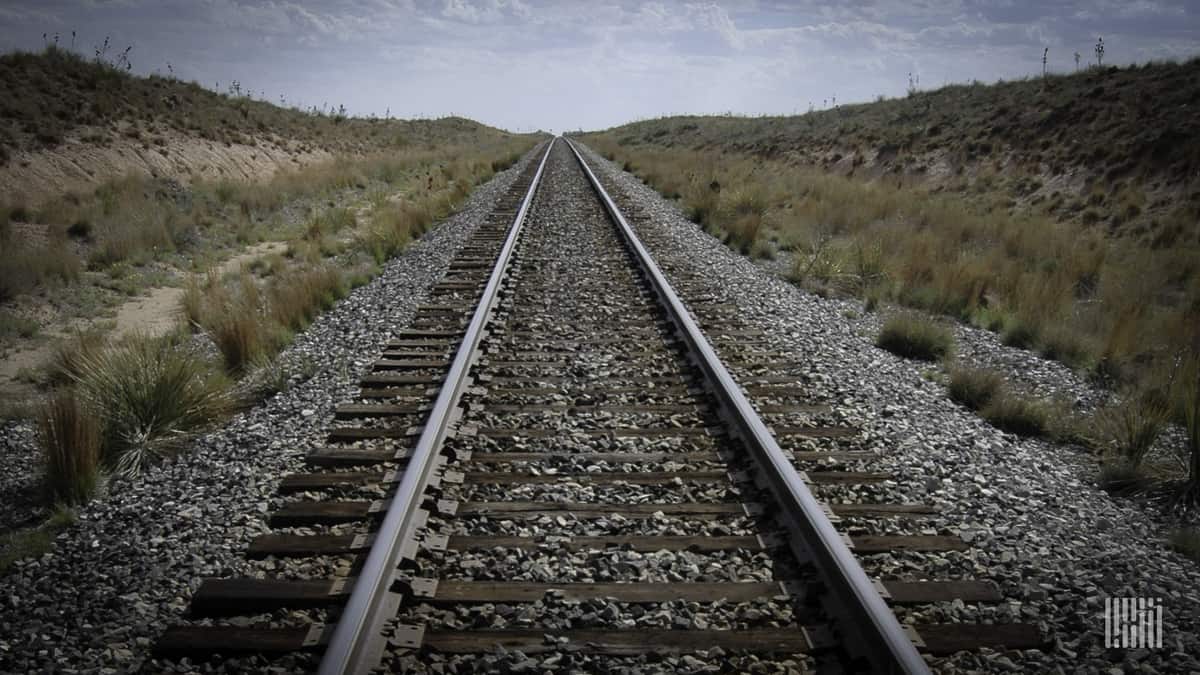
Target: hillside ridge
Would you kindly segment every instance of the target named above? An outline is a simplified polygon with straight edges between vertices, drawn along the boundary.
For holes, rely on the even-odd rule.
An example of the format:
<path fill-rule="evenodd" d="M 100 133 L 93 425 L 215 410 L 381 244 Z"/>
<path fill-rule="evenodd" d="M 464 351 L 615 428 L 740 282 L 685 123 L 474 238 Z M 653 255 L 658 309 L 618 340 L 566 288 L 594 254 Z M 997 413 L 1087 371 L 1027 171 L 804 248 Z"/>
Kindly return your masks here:
<path fill-rule="evenodd" d="M 361 156 L 391 149 L 422 147 L 511 134 L 465 118 L 447 117 L 431 121 L 350 117 L 341 112 L 304 111 L 258 100 L 237 92 L 223 94 L 172 77 L 131 75 L 104 61 L 86 58 L 52 46 L 40 53 L 16 52 L 0 55 L 0 193 L 8 206 L 37 204 L 67 191 L 86 190 L 127 173 L 187 182 L 197 179 L 265 179 L 281 169 L 291 169 L 341 156 Z"/>
<path fill-rule="evenodd" d="M 938 190 L 1000 197 L 986 208 L 1032 209 L 1060 220 L 1107 227 L 1111 232 L 1139 237 L 1156 246 L 1200 242 L 1200 114 L 1200 57 L 1181 63 L 1151 63 L 1123 68 L 1094 68 L 1071 74 L 988 84 L 972 83 L 914 92 L 906 97 L 849 105 L 787 117 L 673 117 L 635 122 L 605 130 L 621 144 L 731 152 L 819 167 L 842 174 L 923 184 Z"/>

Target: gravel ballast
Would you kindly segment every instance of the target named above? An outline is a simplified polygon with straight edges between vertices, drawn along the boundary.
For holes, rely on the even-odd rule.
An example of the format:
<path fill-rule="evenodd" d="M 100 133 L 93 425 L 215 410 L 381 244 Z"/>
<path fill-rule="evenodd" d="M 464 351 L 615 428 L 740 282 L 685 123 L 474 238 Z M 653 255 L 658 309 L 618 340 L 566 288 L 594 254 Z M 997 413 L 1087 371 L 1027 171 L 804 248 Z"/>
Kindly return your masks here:
<path fill-rule="evenodd" d="M 861 303 L 820 297 L 804 292 L 757 263 L 735 253 L 682 216 L 678 207 L 611 163 L 588 150 L 587 158 L 622 207 L 630 203 L 652 223 L 638 226 L 653 254 L 711 282 L 705 293 L 712 302 L 734 303 L 741 318 L 766 332 L 775 351 L 787 351 L 809 363 L 804 384 L 815 400 L 832 401 L 881 454 L 871 470 L 892 471 L 898 482 L 887 497 L 934 504 L 942 512 L 921 527 L 958 532 L 974 547 L 968 553 L 875 555 L 863 559 L 871 574 L 903 576 L 926 571 L 930 576 L 987 578 L 996 581 L 1009 602 L 996 606 L 954 606 L 900 612 L 901 619 L 915 621 L 1018 621 L 1038 623 L 1054 644 L 1046 651 L 968 653 L 937 661 L 939 671 L 1190 672 L 1200 668 L 1200 567 L 1165 547 L 1168 521 L 1151 506 L 1115 499 L 1095 486 L 1096 460 L 1065 447 L 1003 433 L 947 398 L 944 386 L 922 376 L 931 365 L 903 360 L 872 345 L 882 319 L 876 315 L 861 316 Z M 1004 347 L 987 331 L 958 328 L 959 357 L 977 364 L 1000 368 L 1036 394 L 1064 396 L 1080 407 L 1091 407 L 1103 396 L 1066 368 L 1030 352 Z M 1164 604 L 1164 648 L 1152 650 L 1105 650 L 1103 637 L 1105 597 L 1158 597 Z"/>
<path fill-rule="evenodd" d="M 152 467 L 136 480 L 113 480 L 104 494 L 79 511 L 79 523 L 57 537 L 53 551 L 37 559 L 18 562 L 0 582 L 0 672 L 53 672 L 65 667 L 90 672 L 158 671 L 168 667 L 191 670 L 187 663 L 147 665 L 152 642 L 166 627 L 181 620 L 189 598 L 203 577 L 263 574 L 241 556 L 251 538 L 267 531 L 264 518 L 278 503 L 276 487 L 281 476 L 299 469 L 306 451 L 321 444 L 336 402 L 352 397 L 357 377 L 366 371 L 384 343 L 407 322 L 432 285 L 443 275 L 449 260 L 534 155 L 530 153 L 517 164 L 477 188 L 460 210 L 384 267 L 380 277 L 355 291 L 319 318 L 280 356 L 283 368 L 291 372 L 308 371 L 315 374 L 231 420 L 219 430 L 196 439 L 174 459 Z M 236 673 L 264 665 L 255 659 L 202 666 Z"/>
<path fill-rule="evenodd" d="M 974 547 L 966 553 L 899 553 L 864 557 L 863 564 L 873 576 L 992 579 L 1010 601 L 996 605 L 950 604 L 901 610 L 902 621 L 1020 621 L 1040 624 L 1055 643 L 1048 651 L 970 653 L 937 661 L 935 668 L 945 672 L 1184 672 L 1200 669 L 1200 569 L 1163 546 L 1164 526 L 1149 509 L 1113 499 L 1093 486 L 1094 462 L 1062 448 L 1000 432 L 946 398 L 944 387 L 921 376 L 930 365 L 904 361 L 872 345 L 879 318 L 847 315 L 860 304 L 811 296 L 720 244 L 639 181 L 589 152 L 589 163 L 652 221 L 642 225 L 651 251 L 693 274 L 711 281 L 705 301 L 734 304 L 745 323 L 763 329 L 773 351 L 791 353 L 806 363 L 802 383 L 813 400 L 831 404 L 830 419 L 862 430 L 851 446 L 819 440 L 800 442 L 796 449 L 846 447 L 878 452 L 865 470 L 892 472 L 897 480 L 865 486 L 822 486 L 813 491 L 833 501 L 903 501 L 936 504 L 942 513 L 919 523 L 848 521 L 843 526 L 883 532 L 961 533 Z M 273 571 L 241 556 L 250 539 L 267 531 L 264 516 L 282 503 L 275 490 L 281 476 L 300 469 L 306 451 L 322 445 L 336 403 L 354 397 L 355 383 L 394 332 L 405 325 L 458 248 L 531 156 L 478 189 L 461 211 L 385 267 L 382 275 L 321 316 L 282 356 L 285 366 L 316 373 L 194 442 L 178 458 L 153 467 L 139 479 L 113 482 L 105 494 L 80 512 L 80 522 L 59 536 L 52 554 L 18 563 L 0 582 L 0 672 L 125 671 L 283 672 L 312 667 L 311 657 L 289 657 L 270 663 L 254 658 L 217 663 L 149 661 L 150 646 L 164 628 L 179 621 L 202 577 L 262 576 Z M 496 578 L 593 579 L 584 569 L 617 574 L 640 568 L 647 579 L 692 578 L 771 578 L 773 560 L 762 554 L 664 553 L 556 556 L 530 551 L 448 552 L 423 561 L 429 574 L 487 566 Z M 755 607 L 666 603 L 654 614 L 618 602 L 561 603 L 550 597 L 533 609 L 491 606 L 445 610 L 428 615 L 441 626 L 527 626 L 539 618 L 574 626 L 725 627 L 794 620 L 787 602 Z M 718 659 L 737 672 L 794 672 L 808 662 L 728 656 L 713 652 L 666 658 L 596 658 L 564 651 L 528 658 L 518 653 L 454 656 L 394 653 L 387 665 L 401 670 L 489 672 L 707 672 Z M 1164 649 L 1128 652 L 1103 649 L 1103 599 L 1108 596 L 1162 597 L 1165 610 Z M 959 330 L 960 354 L 1020 369 L 1031 388 L 1092 402 L 1095 393 L 1061 366 L 1000 345 L 986 332 Z M 564 501 L 672 500 L 665 486 L 591 486 L 546 484 L 523 491 L 491 486 L 464 486 L 459 498 Z M 475 518 L 445 523 L 446 532 L 538 536 L 563 529 L 557 522 Z M 669 517 L 633 523 L 616 520 L 573 524 L 573 533 L 619 532 L 664 533 L 679 527 Z M 335 557 L 285 565 L 288 576 L 324 575 L 348 563 Z M 751 525 L 744 519 L 728 519 L 686 532 L 711 535 L 739 532 Z M 693 487 L 692 502 L 743 499 L 721 486 Z M 651 444 L 643 439 L 617 439 L 583 449 L 635 452 Z M 322 613 L 280 613 L 256 618 L 284 624 L 311 620 Z M 602 367 L 583 359 L 579 367 Z"/>

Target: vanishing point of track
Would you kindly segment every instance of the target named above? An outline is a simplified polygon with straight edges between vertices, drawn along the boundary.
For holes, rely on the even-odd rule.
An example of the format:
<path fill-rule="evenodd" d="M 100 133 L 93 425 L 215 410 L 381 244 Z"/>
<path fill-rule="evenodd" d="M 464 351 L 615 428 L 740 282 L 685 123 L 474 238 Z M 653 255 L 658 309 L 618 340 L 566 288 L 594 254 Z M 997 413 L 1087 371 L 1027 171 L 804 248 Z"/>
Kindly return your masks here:
<path fill-rule="evenodd" d="M 870 579 L 857 556 L 900 550 L 960 550 L 967 547 L 954 537 L 921 535 L 847 536 L 838 530 L 843 519 L 919 519 L 933 510 L 920 504 L 831 504 L 817 500 L 813 488 L 888 480 L 887 474 L 839 469 L 869 461 L 871 454 L 835 448 L 856 430 L 824 421 L 829 408 L 807 401 L 797 378 L 803 356 L 756 350 L 759 335 L 721 305 L 681 299 L 637 232 L 638 214 L 626 217 L 573 144 L 555 139 L 526 169 L 452 262 L 447 274 L 363 379 L 359 399 L 338 406 L 328 446 L 308 454 L 309 471 L 284 478 L 279 490 L 298 496 L 271 515 L 272 532 L 253 541 L 248 556 L 314 562 L 283 578 L 205 579 L 192 599 L 193 623 L 170 628 L 156 646 L 160 656 L 297 652 L 320 653 L 320 672 L 333 674 L 405 669 L 404 655 L 429 651 L 452 655 L 518 650 L 530 654 L 562 651 L 615 657 L 690 652 L 716 662 L 733 654 L 792 655 L 815 667 L 914 673 L 928 671 L 922 651 L 934 655 L 985 646 L 1032 647 L 1041 643 L 1033 626 L 901 625 L 889 605 L 1002 600 L 987 580 Z M 603 600 L 616 608 L 566 624 L 513 608 L 547 602 Z M 678 602 L 713 607 L 707 622 L 641 623 L 630 607 L 676 607 Z M 639 555 L 689 551 L 706 563 L 668 575 L 641 565 Z M 445 608 L 489 605 L 507 612 L 485 625 L 465 625 Z M 556 570 L 530 563 L 530 550 L 580 566 Z M 768 609 L 752 615 L 722 609 L 738 602 Z M 685 299 L 693 285 L 685 275 L 675 279 Z M 618 563 L 589 569 L 598 556 Z"/>

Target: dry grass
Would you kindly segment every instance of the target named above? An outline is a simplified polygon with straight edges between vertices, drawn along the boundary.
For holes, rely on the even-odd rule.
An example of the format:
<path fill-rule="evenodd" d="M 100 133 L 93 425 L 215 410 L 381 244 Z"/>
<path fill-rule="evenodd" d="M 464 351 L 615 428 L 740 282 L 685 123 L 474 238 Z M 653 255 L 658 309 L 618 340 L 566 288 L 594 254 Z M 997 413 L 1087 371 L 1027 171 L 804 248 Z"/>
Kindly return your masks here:
<path fill-rule="evenodd" d="M 956 366 L 950 369 L 948 387 L 948 393 L 951 399 L 974 411 L 982 410 L 995 399 L 1005 389 L 1005 382 L 1003 377 L 999 372 L 992 370 Z"/>
<path fill-rule="evenodd" d="M 83 269 L 80 259 L 67 248 L 63 239 L 52 231 L 50 240 L 45 246 L 34 249 L 8 241 L 0 240 L 0 303 L 39 287 L 54 283 L 70 283 L 79 279 Z"/>
<path fill-rule="evenodd" d="M 352 213 L 342 208 L 323 209 L 296 233 L 284 208 L 304 201 L 319 204 L 342 192 L 440 192 L 436 213 L 460 201 L 478 181 L 513 162 L 539 139 L 531 135 L 515 135 L 459 118 L 414 121 L 363 119 L 306 113 L 237 95 L 220 95 L 171 78 L 140 78 L 53 47 L 40 54 L 17 53 L 0 55 L 0 163 L 15 150 L 35 150 L 60 144 L 81 127 L 124 127 L 132 137 L 160 138 L 165 131 L 231 143 L 275 145 L 290 152 L 325 150 L 334 158 L 254 182 L 197 181 L 185 186 L 173 180 L 141 176 L 113 177 L 93 190 L 57 195 L 38 205 L 0 204 L 0 302 L 54 283 L 78 281 L 85 266 L 71 244 L 81 245 L 91 270 L 156 261 L 184 262 L 270 238 L 307 237 L 326 251 L 341 246 L 331 237 L 355 225 Z M 49 226 L 49 242 L 34 255 L 12 243 L 13 221 Z M 105 133 L 75 139 L 87 144 L 105 144 Z"/>
<path fill-rule="evenodd" d="M 750 230 L 792 257 L 793 280 L 820 292 L 833 291 L 889 300 L 1000 330 L 1007 345 L 1037 350 L 1080 370 L 1091 370 L 1105 379 L 1132 382 L 1146 375 L 1148 365 L 1196 338 L 1200 325 L 1200 246 L 1184 242 L 1158 249 L 1131 238 L 1107 236 L 1102 230 L 1059 220 L 1052 215 L 977 204 L 950 189 L 935 191 L 909 181 L 849 176 L 744 153 L 730 142 L 698 151 L 681 144 L 666 148 L 658 140 L 630 139 L 625 129 L 586 137 L 593 148 L 628 164 L 663 195 L 678 195 L 684 213 L 707 228 L 730 228 L 722 219 L 732 195 L 755 193 L 752 204 L 763 205 L 761 225 Z M 729 238 L 730 245 L 744 251 L 748 237 Z M 696 133 L 707 133 L 705 125 L 723 122 L 707 119 Z"/>
<path fill-rule="evenodd" d="M 330 308 L 338 300 L 345 296 L 348 291 L 347 285 L 340 271 L 329 266 L 316 267 L 282 275 L 273 281 L 268 292 L 267 308 L 271 318 L 281 326 L 292 331 L 299 331 L 311 323 L 319 313 Z"/>
<path fill-rule="evenodd" d="M 905 358 L 932 361 L 940 360 L 952 356 L 954 349 L 954 334 L 945 326 L 909 313 L 904 313 L 892 317 L 885 322 L 876 340 L 877 346 Z"/>
<path fill-rule="evenodd" d="M 78 380 L 83 372 L 84 364 L 99 357 L 107 343 L 103 334 L 95 330 L 79 331 L 60 341 L 55 345 L 51 355 L 45 366 L 48 383 L 55 385 L 70 384 Z"/>
<path fill-rule="evenodd" d="M 1130 395 L 1120 403 L 1097 411 L 1095 419 L 1103 449 L 1119 458 L 1130 467 L 1136 468 L 1140 466 L 1169 421 L 1169 411 L 1166 405 L 1153 397 Z"/>
<path fill-rule="evenodd" d="M 107 127 L 119 122 L 135 121 L 126 134 L 149 141 L 167 130 L 224 143 L 258 144 L 291 149 L 319 149 L 336 155 L 437 146 L 453 141 L 484 142 L 507 134 L 466 119 L 450 117 L 437 120 L 404 120 L 346 117 L 328 109 L 321 111 L 302 111 L 251 98 L 248 92 L 219 93 L 168 76 L 135 77 L 108 64 L 61 49 L 50 48 L 40 53 L 13 52 L 0 57 L 0 160 L 18 151 L 58 145 L 84 127 Z"/>
<path fill-rule="evenodd" d="M 1039 437 L 1047 435 L 1051 428 L 1050 412 L 1047 405 L 1034 399 L 1009 391 L 1001 391 L 985 406 L 980 411 L 980 415 L 992 425 L 1004 431 L 1030 437 Z"/>
<path fill-rule="evenodd" d="M 98 479 L 101 454 L 101 430 L 100 421 L 95 410 L 87 408 L 74 391 L 67 389 L 54 394 L 43 404 L 38 413 L 39 438 L 43 452 L 45 472 L 44 477 L 47 495 L 52 502 L 68 504 L 85 503 L 94 491 Z"/>
<path fill-rule="evenodd" d="M 290 341 L 292 334 L 308 326 L 320 312 L 329 308 L 348 292 L 348 282 L 343 272 L 329 264 L 306 265 L 302 263 L 294 269 L 273 274 L 262 286 L 248 273 L 242 272 L 230 286 L 212 278 L 205 284 L 190 285 L 183 298 L 184 312 L 190 323 L 207 333 L 223 356 L 225 367 L 231 373 L 240 374 L 253 364 L 274 355 Z"/>

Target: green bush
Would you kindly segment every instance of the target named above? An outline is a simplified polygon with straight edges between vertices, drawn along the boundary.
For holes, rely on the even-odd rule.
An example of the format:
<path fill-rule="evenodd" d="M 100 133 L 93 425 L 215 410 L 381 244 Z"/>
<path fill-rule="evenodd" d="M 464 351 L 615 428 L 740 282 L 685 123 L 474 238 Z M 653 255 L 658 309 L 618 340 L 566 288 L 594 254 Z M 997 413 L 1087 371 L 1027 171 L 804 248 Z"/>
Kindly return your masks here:
<path fill-rule="evenodd" d="M 876 340 L 877 346 L 905 358 L 934 361 L 951 356 L 954 348 L 954 338 L 952 333 L 947 327 L 912 314 L 900 314 L 889 319 L 882 328 Z"/>

